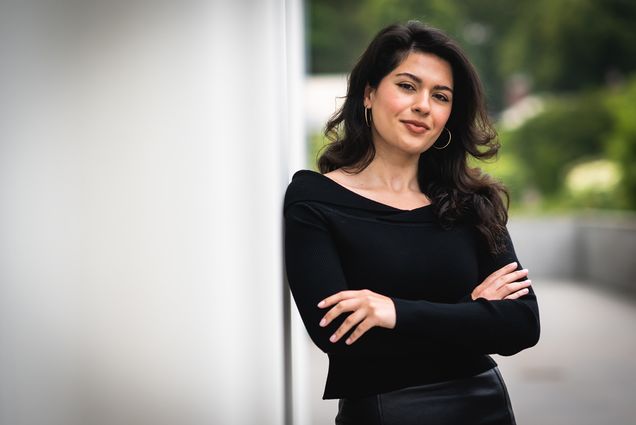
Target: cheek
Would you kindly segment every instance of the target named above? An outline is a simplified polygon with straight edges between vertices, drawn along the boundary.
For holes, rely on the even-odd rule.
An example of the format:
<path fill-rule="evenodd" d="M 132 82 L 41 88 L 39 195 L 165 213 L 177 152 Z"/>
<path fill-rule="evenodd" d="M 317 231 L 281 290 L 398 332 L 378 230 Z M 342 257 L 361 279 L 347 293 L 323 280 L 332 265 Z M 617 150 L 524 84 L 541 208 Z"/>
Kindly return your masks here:
<path fill-rule="evenodd" d="M 394 96 L 386 100 L 386 105 L 387 109 L 391 111 L 395 115 L 396 115 L 402 112 L 406 109 L 410 107 L 411 103 L 410 99 L 405 96 Z"/>
<path fill-rule="evenodd" d="M 450 117 L 451 113 L 451 108 L 449 108 L 451 107 L 438 110 L 435 116 L 435 120 L 439 123 L 446 123 Z"/>
<path fill-rule="evenodd" d="M 401 98 L 397 97 L 392 97 L 388 98 L 384 98 L 381 102 L 377 104 L 376 108 L 378 112 L 382 115 L 382 119 L 388 120 L 398 115 L 403 112 L 405 108 L 408 108 L 408 102 Z"/>

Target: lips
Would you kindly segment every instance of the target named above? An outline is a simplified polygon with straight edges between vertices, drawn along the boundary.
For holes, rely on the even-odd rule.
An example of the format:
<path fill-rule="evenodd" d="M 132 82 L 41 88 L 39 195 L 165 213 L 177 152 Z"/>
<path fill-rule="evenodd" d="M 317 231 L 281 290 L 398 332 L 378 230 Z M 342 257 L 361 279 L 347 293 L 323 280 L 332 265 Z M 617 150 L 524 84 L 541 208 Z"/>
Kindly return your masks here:
<path fill-rule="evenodd" d="M 406 126 L 408 130 L 416 134 L 421 134 L 431 129 L 430 128 L 427 124 L 419 121 L 410 120 L 403 120 L 402 123 Z"/>

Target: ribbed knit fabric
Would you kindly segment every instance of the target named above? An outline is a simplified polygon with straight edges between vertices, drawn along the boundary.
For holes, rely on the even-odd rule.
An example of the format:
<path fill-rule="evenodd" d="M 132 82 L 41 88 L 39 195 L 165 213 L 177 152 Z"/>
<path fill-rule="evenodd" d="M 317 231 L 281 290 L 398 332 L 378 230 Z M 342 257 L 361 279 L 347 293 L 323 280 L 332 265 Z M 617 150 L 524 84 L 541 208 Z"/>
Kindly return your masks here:
<path fill-rule="evenodd" d="M 517 259 L 512 242 L 508 235 L 505 251 L 497 255 L 491 255 L 485 241 L 473 225 L 461 223 L 444 230 L 438 223 L 431 205 L 409 210 L 400 209 L 369 199 L 350 190 L 321 174 L 310 170 L 300 170 L 294 174 L 284 198 L 285 238 L 285 266 L 290 289 L 309 335 L 315 344 L 329 356 L 329 368 L 323 398 L 360 397 L 407 387 L 472 376 L 497 366 L 489 354 L 511 355 L 537 344 L 540 332 L 539 310 L 534 290 L 516 300 L 471 300 L 471 291 L 494 271 Z M 346 336 L 333 344 L 328 339 L 349 314 L 343 314 L 323 329 L 318 323 L 328 310 L 316 307 L 319 301 L 340 291 L 349 289 L 368 289 L 392 298 L 396 309 L 396 325 L 394 329 L 374 327 L 351 345 L 345 345 Z"/>

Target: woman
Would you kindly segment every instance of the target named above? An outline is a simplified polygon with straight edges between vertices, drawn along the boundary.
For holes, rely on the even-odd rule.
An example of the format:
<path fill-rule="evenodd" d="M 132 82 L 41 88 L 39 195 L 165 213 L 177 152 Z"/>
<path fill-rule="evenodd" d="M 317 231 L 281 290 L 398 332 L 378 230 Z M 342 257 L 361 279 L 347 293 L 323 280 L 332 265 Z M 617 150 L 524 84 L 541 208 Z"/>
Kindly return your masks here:
<path fill-rule="evenodd" d="M 490 354 L 512 355 L 537 343 L 540 332 L 538 305 L 526 271 L 519 266 L 507 229 L 507 193 L 502 185 L 467 164 L 468 155 L 478 158 L 492 158 L 499 148 L 486 114 L 481 85 L 474 68 L 454 41 L 439 31 L 412 20 L 405 25 L 392 25 L 380 31 L 351 71 L 345 103 L 327 125 L 326 133 L 332 141 L 318 160 L 320 173 L 304 169 L 295 173 L 285 195 L 285 260 L 289 286 L 311 339 L 329 358 L 329 370 L 323 399 L 340 398 L 336 424 L 457 424 L 515 424 L 514 416 L 504 382 Z"/>

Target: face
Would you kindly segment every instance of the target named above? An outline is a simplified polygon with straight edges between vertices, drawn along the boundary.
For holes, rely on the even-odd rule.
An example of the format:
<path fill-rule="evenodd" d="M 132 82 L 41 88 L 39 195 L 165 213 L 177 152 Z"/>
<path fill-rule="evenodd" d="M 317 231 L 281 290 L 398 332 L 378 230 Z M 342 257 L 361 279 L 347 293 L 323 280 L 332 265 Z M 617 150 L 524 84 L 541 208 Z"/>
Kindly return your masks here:
<path fill-rule="evenodd" d="M 436 55 L 412 51 L 398 66 L 382 79 L 375 89 L 366 87 L 364 105 L 371 109 L 373 142 L 377 149 L 383 148 L 398 149 L 411 154 L 419 154 L 430 148 L 440 135 L 451 113 L 453 97 L 453 78 L 450 64 Z"/>

